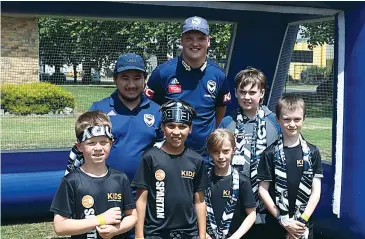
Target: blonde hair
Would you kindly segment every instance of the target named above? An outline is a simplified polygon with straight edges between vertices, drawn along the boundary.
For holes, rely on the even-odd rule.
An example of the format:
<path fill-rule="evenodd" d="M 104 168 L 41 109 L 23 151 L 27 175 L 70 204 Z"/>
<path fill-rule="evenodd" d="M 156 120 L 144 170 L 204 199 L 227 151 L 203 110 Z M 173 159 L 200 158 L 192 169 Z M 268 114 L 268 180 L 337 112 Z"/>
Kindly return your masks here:
<path fill-rule="evenodd" d="M 234 134 L 228 130 L 219 128 L 219 129 L 214 130 L 208 137 L 207 140 L 207 146 L 208 150 L 210 153 L 214 151 L 215 149 L 219 149 L 222 147 L 224 139 L 225 140 L 231 141 L 230 142 L 233 150 L 236 146 Z"/>
<path fill-rule="evenodd" d="M 94 126 L 109 126 L 111 130 L 112 128 L 111 122 L 108 116 L 104 113 L 100 111 L 88 111 L 79 116 L 75 124 L 75 131 L 76 137 L 80 136 L 87 127 Z"/>

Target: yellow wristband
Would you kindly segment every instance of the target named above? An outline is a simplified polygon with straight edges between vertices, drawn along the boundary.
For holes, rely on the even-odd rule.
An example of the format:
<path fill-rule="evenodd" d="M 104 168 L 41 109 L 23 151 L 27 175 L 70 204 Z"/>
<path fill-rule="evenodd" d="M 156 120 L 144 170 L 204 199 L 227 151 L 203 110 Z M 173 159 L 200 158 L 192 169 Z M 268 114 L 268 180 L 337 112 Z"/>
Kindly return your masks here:
<path fill-rule="evenodd" d="M 96 216 L 97 218 L 100 226 L 101 225 L 105 225 L 106 223 L 105 219 L 102 215 L 98 215 Z"/>
<path fill-rule="evenodd" d="M 307 223 L 309 219 L 309 216 L 303 213 L 301 216 Z"/>

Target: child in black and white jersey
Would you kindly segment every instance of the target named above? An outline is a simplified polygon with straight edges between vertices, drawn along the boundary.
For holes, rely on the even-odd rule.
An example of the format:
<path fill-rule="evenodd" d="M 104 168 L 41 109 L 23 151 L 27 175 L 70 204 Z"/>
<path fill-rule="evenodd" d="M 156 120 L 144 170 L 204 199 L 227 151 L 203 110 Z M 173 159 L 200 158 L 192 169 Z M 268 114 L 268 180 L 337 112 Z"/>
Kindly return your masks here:
<path fill-rule="evenodd" d="M 306 110 L 304 100 L 295 95 L 287 95 L 280 99 L 276 108 L 276 114 L 277 120 L 281 128 L 282 136 L 263 152 L 258 168 L 259 193 L 271 215 L 267 217 L 267 223 L 270 229 L 270 234 L 273 238 L 302 239 L 313 238 L 313 224 L 310 218 L 314 211 L 319 201 L 321 192 L 321 179 L 323 175 L 321 161 L 321 156 L 318 148 L 306 141 L 300 132 L 304 122 L 306 114 Z"/>
<path fill-rule="evenodd" d="M 214 163 L 214 167 L 208 170 L 208 178 L 209 186 L 205 194 L 205 199 L 207 206 L 207 239 L 220 239 L 224 238 L 235 239 L 239 239 L 247 233 L 254 223 L 256 219 L 256 201 L 252 191 L 249 177 L 238 171 L 238 169 L 231 166 L 231 161 L 234 154 L 235 146 L 235 138 L 232 132 L 226 129 L 217 129 L 208 136 L 207 145 L 210 156 Z"/>

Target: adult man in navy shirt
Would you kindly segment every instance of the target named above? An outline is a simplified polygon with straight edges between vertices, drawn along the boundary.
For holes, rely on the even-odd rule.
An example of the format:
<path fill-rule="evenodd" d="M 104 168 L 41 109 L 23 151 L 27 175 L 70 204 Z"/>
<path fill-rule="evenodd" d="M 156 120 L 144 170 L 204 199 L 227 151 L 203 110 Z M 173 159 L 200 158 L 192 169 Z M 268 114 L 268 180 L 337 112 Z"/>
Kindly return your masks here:
<path fill-rule="evenodd" d="M 127 174 L 129 178 L 133 178 L 136 169 L 139 164 L 142 155 L 145 149 L 153 145 L 156 140 L 164 138 L 161 129 L 160 131 L 161 117 L 160 106 L 155 103 L 142 94 L 145 85 L 146 73 L 144 61 L 140 56 L 132 53 L 128 53 L 120 56 L 116 63 L 114 71 L 114 79 L 117 89 L 108 97 L 92 104 L 90 110 L 99 110 L 104 112 L 110 117 L 112 124 L 112 133 L 115 138 L 111 150 L 107 163 L 110 166 L 116 169 L 121 170 Z"/>
<path fill-rule="evenodd" d="M 207 50 L 210 45 L 209 27 L 207 21 L 200 17 L 195 16 L 189 18 L 184 21 L 181 39 L 182 51 L 182 55 L 160 65 L 154 70 L 148 81 L 145 94 L 160 105 L 171 99 L 180 99 L 190 103 L 197 113 L 193 121 L 193 129 L 186 142 L 188 147 L 203 155 L 206 163 L 208 162 L 208 156 L 206 150 L 206 137 L 213 131 L 223 118 L 226 108 L 226 104 L 230 102 L 231 96 L 229 90 L 228 83 L 224 72 L 218 65 L 207 58 Z"/>

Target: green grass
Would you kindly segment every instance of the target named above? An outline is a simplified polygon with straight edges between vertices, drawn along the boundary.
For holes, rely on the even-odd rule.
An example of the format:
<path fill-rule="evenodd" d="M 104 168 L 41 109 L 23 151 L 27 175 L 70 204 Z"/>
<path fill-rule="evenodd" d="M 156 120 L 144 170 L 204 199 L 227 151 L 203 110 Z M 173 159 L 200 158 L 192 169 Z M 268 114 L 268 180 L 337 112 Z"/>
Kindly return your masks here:
<path fill-rule="evenodd" d="M 76 107 L 75 111 L 79 113 L 81 112 L 82 113 L 88 110 L 93 102 L 98 101 L 104 98 L 109 96 L 116 88 L 114 85 L 108 86 L 99 86 L 101 85 L 94 86 L 90 86 L 75 85 L 71 86 L 62 86 L 63 88 L 73 94 L 76 98 Z"/>
<path fill-rule="evenodd" d="M 21 224 L 17 224 L 11 225 L 1 226 L 1 238 L 12 239 L 48 239 L 57 238 L 59 239 L 64 238 L 68 238 L 66 237 L 58 237 L 54 232 L 53 227 L 53 223 L 51 222 L 40 222 L 42 223 Z"/>
<path fill-rule="evenodd" d="M 75 116 L 64 117 L 20 116 L 15 116 L 11 117 L 2 117 L 2 132 L 1 137 L 2 149 L 26 149 L 49 148 L 56 148 L 71 147 L 75 141 L 74 130 Z M 331 159 L 332 136 L 332 118 L 306 118 L 303 129 L 303 133 L 305 137 L 309 142 L 318 146 L 324 159 L 329 160 Z"/>
<path fill-rule="evenodd" d="M 322 160 L 331 160 L 332 148 L 332 119 L 330 118 L 306 118 L 306 119 L 303 126 L 302 132 L 306 140 L 315 145 L 319 147 L 322 158 Z"/>
<path fill-rule="evenodd" d="M 93 102 L 100 100 L 110 95 L 115 90 L 115 86 L 61 86 L 73 94 L 76 98 L 75 114 L 68 116 L 15 116 L 1 117 L 1 147 L 3 150 L 26 149 L 56 148 L 71 147 L 75 141 L 74 130 L 75 121 L 78 115 L 88 110 Z"/>
<path fill-rule="evenodd" d="M 299 85 L 291 84 L 287 84 L 285 88 L 287 90 L 302 90 L 315 91 L 317 87 L 317 85 Z"/>
<path fill-rule="evenodd" d="M 13 116 L 9 117 L 1 117 L 1 150 L 27 149 L 56 148 L 70 147 L 75 143 L 74 128 L 76 117 L 74 116 L 63 117 L 59 116 L 55 117 L 37 116 Z"/>
<path fill-rule="evenodd" d="M 115 90 L 115 86 L 61 86 L 76 96 L 76 105 L 75 114 L 70 116 L 11 116 L 1 117 L 1 147 L 3 150 L 26 149 L 59 148 L 71 147 L 75 141 L 74 130 L 74 124 L 78 115 L 88 110 L 92 103 L 108 96 Z M 327 105 L 310 101 L 310 97 L 306 99 L 308 111 L 307 113 L 308 117 L 305 122 L 303 132 L 306 139 L 319 147 L 324 159 L 331 160 L 332 132 L 331 108 L 330 110 Z M 327 118 L 323 118 L 324 112 L 329 112 Z"/>

